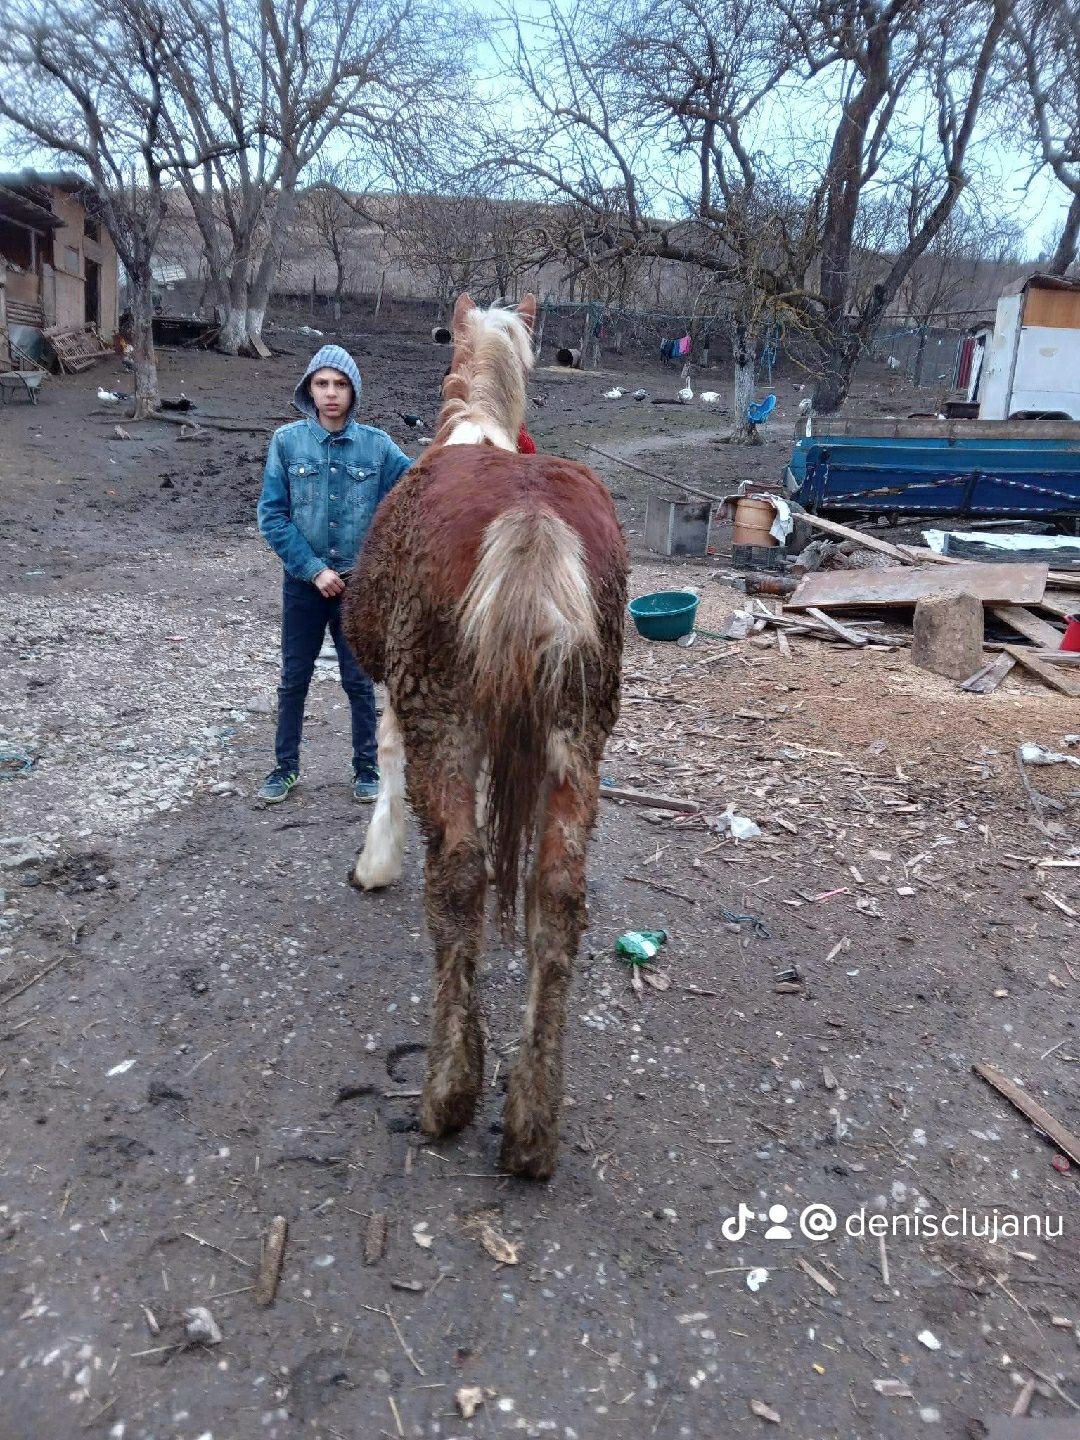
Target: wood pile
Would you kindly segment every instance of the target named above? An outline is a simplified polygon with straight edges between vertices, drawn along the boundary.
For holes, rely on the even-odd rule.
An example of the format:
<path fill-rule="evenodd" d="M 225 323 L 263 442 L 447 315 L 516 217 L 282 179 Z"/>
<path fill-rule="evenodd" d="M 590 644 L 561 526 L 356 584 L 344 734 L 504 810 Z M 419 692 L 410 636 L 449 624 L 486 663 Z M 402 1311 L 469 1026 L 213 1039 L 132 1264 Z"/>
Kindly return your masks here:
<path fill-rule="evenodd" d="M 1067 620 L 1080 610 L 1080 571 L 1054 570 L 1044 563 L 986 563 L 944 556 L 920 547 L 895 544 L 808 513 L 802 517 L 811 527 L 831 537 L 862 546 L 896 563 L 883 568 L 814 572 L 804 575 L 778 615 L 760 601 L 750 602 L 757 621 L 777 627 L 781 634 L 807 633 L 856 647 L 911 644 L 910 631 L 875 633 L 881 622 L 852 621 L 850 612 L 902 611 L 953 593 L 974 597 L 983 603 L 985 617 L 1015 634 L 1015 639 L 985 643 L 986 662 L 960 683 L 963 690 L 986 695 L 997 687 L 1016 664 L 1062 695 L 1080 698 L 1080 656 L 1060 649 Z M 847 612 L 843 625 L 828 612 Z"/>

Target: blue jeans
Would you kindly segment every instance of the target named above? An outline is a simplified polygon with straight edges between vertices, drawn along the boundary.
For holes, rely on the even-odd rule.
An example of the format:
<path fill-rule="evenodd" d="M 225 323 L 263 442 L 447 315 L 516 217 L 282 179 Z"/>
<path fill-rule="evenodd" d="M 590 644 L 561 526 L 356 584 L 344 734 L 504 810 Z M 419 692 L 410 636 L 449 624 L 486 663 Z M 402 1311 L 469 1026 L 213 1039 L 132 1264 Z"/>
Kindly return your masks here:
<path fill-rule="evenodd" d="M 299 757 L 305 701 L 327 626 L 337 652 L 342 686 L 350 702 L 354 774 L 374 770 L 377 764 L 375 699 L 372 682 L 357 663 L 342 631 L 341 596 L 326 600 L 312 583 L 298 580 L 286 573 L 283 586 L 282 613 L 282 668 L 278 696 L 278 712 L 275 751 L 277 765 L 289 772 L 299 773 Z"/>

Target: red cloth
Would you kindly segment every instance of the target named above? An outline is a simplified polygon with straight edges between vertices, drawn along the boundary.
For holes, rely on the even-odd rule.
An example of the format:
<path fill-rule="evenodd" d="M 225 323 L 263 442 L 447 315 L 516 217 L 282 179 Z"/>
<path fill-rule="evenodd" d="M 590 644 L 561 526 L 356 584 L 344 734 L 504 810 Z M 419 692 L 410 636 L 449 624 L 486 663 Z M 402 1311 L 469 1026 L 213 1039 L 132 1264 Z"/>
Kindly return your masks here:
<path fill-rule="evenodd" d="M 517 441 L 517 447 L 518 453 L 525 454 L 537 454 L 537 448 L 535 443 L 523 423 L 519 430 Z"/>

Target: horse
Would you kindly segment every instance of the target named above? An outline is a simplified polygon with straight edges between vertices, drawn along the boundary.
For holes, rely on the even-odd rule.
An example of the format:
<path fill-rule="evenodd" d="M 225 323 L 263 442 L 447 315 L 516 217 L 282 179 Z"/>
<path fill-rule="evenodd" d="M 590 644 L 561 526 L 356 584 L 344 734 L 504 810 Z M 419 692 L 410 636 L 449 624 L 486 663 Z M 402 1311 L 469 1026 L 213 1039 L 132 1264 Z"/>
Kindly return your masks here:
<path fill-rule="evenodd" d="M 364 891 L 382 888 L 402 877 L 407 797 L 426 841 L 425 910 L 435 950 L 435 994 L 420 1117 L 422 1131 L 439 1138 L 470 1123 L 483 1084 L 483 1035 L 475 980 L 490 876 L 505 933 L 514 925 L 521 881 L 530 978 L 523 1028 L 504 1107 L 501 1165 L 514 1175 L 547 1180 L 556 1168 L 563 1083 L 563 1035 L 571 971 L 586 922 L 586 848 L 598 811 L 600 757 L 618 716 L 628 554 L 609 490 L 587 466 L 555 456 L 517 453 L 515 443 L 523 422 L 537 302 L 530 294 L 515 308 L 479 308 L 464 294 L 453 309 L 451 362 L 433 442 L 380 505 L 351 576 L 344 602 L 344 631 L 362 666 L 388 692 L 378 731 L 380 791 L 350 882 Z"/>

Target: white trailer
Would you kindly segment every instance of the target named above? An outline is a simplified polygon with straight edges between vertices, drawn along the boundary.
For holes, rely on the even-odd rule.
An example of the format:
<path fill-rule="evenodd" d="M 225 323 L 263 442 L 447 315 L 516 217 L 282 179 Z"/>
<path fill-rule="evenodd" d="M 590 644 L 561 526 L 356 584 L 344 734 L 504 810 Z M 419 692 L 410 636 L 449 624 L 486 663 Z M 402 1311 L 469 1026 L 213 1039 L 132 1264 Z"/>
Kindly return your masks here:
<path fill-rule="evenodd" d="M 974 366 L 972 390 L 976 390 L 981 420 L 1006 420 L 1014 418 L 1047 418 L 1080 420 L 1080 281 L 1036 274 L 1021 283 L 1018 289 L 1003 294 L 998 302 L 994 328 Z"/>

